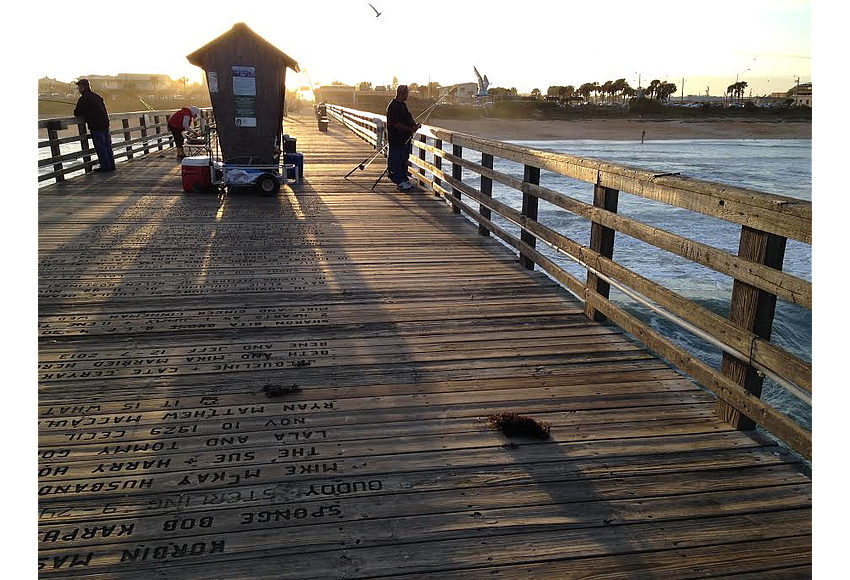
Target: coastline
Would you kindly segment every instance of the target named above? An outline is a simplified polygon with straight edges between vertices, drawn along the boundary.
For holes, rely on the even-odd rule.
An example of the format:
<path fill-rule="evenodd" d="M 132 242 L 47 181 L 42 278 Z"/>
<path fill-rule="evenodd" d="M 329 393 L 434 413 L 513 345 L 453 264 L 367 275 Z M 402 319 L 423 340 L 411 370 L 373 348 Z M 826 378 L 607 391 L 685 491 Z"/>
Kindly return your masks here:
<path fill-rule="evenodd" d="M 700 139 L 812 139 L 812 123 L 808 121 L 761 121 L 729 120 L 699 121 L 626 119 L 558 120 L 494 119 L 462 120 L 434 118 L 427 124 L 450 130 L 498 140 L 620 140 L 631 141 L 640 140 L 642 131 L 646 131 L 645 140 Z"/>

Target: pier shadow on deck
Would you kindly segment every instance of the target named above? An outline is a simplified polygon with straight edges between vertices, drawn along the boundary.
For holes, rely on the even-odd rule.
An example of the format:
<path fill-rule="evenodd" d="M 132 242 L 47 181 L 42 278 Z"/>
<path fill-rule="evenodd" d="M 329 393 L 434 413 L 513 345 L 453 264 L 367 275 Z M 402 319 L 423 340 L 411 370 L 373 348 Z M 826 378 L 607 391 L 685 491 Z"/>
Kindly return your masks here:
<path fill-rule="evenodd" d="M 683 577 L 737 573 L 806 574 L 811 561 L 810 482 L 791 455 L 768 440 L 730 430 L 712 414 L 713 399 L 616 329 L 587 321 L 580 304 L 543 275 L 521 269 L 512 254 L 426 192 L 401 194 L 385 181 L 374 194 L 367 191 L 383 168 L 380 161 L 350 181 L 341 178 L 370 152 L 365 144 L 335 125 L 324 135 L 306 118 L 287 127 L 305 153 L 305 183 L 270 200 L 256 195 L 183 195 L 175 161 L 154 156 L 132 160 L 107 180 L 93 174 L 40 190 L 41 283 L 40 352 L 40 418 L 40 574 L 142 577 L 494 577 Z M 552 441 L 510 440 L 486 426 L 487 414 L 508 409 L 552 422 Z M 295 391 L 268 398 L 267 384 Z M 119 296 L 97 286 L 115 283 Z M 115 236 L 97 228 L 115 224 Z"/>

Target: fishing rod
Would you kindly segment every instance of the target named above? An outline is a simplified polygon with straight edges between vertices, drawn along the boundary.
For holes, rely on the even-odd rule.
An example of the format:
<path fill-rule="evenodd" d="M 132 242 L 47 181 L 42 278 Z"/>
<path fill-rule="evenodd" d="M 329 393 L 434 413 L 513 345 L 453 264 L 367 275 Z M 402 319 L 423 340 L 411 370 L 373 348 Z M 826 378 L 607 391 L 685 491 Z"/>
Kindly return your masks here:
<path fill-rule="evenodd" d="M 365 159 L 351 170 L 345 177 L 347 178 L 358 169 L 363 170 L 370 165 L 378 156 L 382 155 L 389 145 L 389 141 L 387 141 L 377 153 L 370 157 Z M 438 104 L 446 97 L 457 92 L 457 87 L 454 87 L 430 106 L 421 112 L 414 120 L 415 121 L 427 113 L 426 121 Z M 406 147 L 412 140 L 416 134 L 415 130 L 404 145 Z"/>
<path fill-rule="evenodd" d="M 50 99 L 39 98 L 38 101 L 52 102 L 57 103 L 72 105 L 76 106 L 76 103 L 65 101 Z"/>
<path fill-rule="evenodd" d="M 376 181 L 372 185 L 371 189 L 373 192 L 375 188 L 381 180 L 388 172 L 390 166 L 386 166 Z M 407 140 L 403 146 L 406 151 L 408 147 L 417 133 L 417 131 L 414 131 Z M 439 99 L 431 108 L 433 112 L 433 108 L 439 103 Z M 424 120 L 427 121 L 430 116 L 430 111 Z M 407 159 L 405 162 L 405 167 L 407 164 Z"/>
<path fill-rule="evenodd" d="M 138 100 L 150 111 L 154 111 L 156 110 L 149 105 L 140 97 L 138 97 Z"/>

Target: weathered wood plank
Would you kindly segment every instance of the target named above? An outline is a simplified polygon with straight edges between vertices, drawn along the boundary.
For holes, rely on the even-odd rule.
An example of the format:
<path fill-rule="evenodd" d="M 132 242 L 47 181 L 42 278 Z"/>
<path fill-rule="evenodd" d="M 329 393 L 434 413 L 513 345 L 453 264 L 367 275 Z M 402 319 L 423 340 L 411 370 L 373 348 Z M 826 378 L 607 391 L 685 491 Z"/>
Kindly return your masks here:
<path fill-rule="evenodd" d="M 305 154 L 305 182 L 272 200 L 249 195 L 185 195 L 180 189 L 179 167 L 170 159 L 136 155 L 107 180 L 88 175 L 41 189 L 40 215 L 39 390 L 39 573 L 59 577 L 346 577 L 486 574 L 542 576 L 570 572 L 569 562 L 595 562 L 613 578 L 645 568 L 675 576 L 717 562 L 717 573 L 801 570 L 810 564 L 810 475 L 791 453 L 759 434 L 737 432 L 713 415 L 713 398 L 615 327 L 588 322 L 580 305 L 542 273 L 524 270 L 502 244 L 482 235 L 429 193 L 401 194 L 387 184 L 368 192 L 381 163 L 357 180 L 342 177 L 370 152 L 367 143 L 336 128 L 320 134 L 313 120 L 286 119 Z M 510 439 L 488 426 L 487 415 L 510 409 L 551 423 L 551 440 Z M 414 155 L 410 162 L 451 186 L 437 156 L 431 164 Z M 299 391 L 270 398 L 263 391 L 267 385 L 298 386 Z M 537 263 L 547 265 L 536 250 L 508 237 Z M 462 211 L 472 210 L 466 199 L 452 198 Z M 485 230 L 504 233 L 486 220 Z M 673 555 L 694 554 L 680 563 Z"/>

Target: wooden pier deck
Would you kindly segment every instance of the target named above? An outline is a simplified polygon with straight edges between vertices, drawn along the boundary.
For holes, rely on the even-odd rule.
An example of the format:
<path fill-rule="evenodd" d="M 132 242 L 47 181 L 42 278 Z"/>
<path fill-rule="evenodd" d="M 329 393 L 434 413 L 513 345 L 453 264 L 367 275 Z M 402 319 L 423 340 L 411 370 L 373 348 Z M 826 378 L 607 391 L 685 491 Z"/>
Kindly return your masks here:
<path fill-rule="evenodd" d="M 380 162 L 349 180 L 342 177 L 372 150 L 338 125 L 320 134 L 311 116 L 286 120 L 306 158 L 304 183 L 277 196 L 184 194 L 173 152 L 159 152 L 123 163 L 114 174 L 91 174 L 39 189 L 39 573 L 45 577 L 299 578 L 433 577 L 446 578 L 803 577 L 811 575 L 811 479 L 793 455 L 755 432 L 737 432 L 714 416 L 713 398 L 614 327 L 588 321 L 583 305 L 542 274 L 521 268 L 514 255 L 428 192 L 400 194 L 386 180 L 371 194 L 368 188 L 383 168 Z M 517 411 L 551 423 L 551 440 L 508 439 L 487 425 L 488 414 Z"/>

